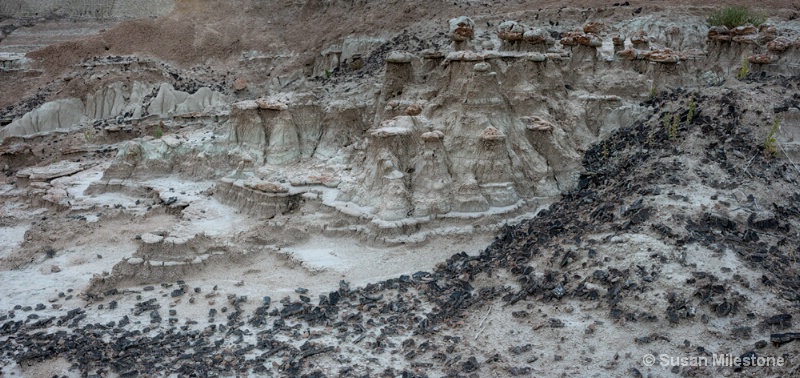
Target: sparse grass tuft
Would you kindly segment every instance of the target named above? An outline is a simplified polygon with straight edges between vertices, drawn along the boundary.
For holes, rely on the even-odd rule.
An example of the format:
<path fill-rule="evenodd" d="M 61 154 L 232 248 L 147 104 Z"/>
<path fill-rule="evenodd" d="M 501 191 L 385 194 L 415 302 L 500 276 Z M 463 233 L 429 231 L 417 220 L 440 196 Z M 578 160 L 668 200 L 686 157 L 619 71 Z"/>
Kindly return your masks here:
<path fill-rule="evenodd" d="M 741 67 L 738 76 L 737 74 L 737 78 L 741 80 L 746 78 L 750 71 L 749 70 L 749 66 L 748 57 L 745 55 L 743 59 L 742 67 Z"/>
<path fill-rule="evenodd" d="M 692 96 L 689 101 L 689 108 L 687 116 L 687 124 L 691 124 L 694 116 L 695 112 L 696 105 L 694 100 L 694 96 Z"/>
<path fill-rule="evenodd" d="M 672 140 L 673 139 L 677 137 L 677 130 L 679 123 L 679 116 L 678 114 L 674 114 L 672 118 L 672 122 L 671 126 L 669 130 L 669 136 Z"/>
<path fill-rule="evenodd" d="M 162 120 L 156 128 L 154 134 L 155 132 L 155 138 L 158 139 L 162 138 L 163 134 L 163 128 L 164 124 Z"/>
<path fill-rule="evenodd" d="M 668 133 L 670 129 L 670 124 L 671 118 L 669 113 L 664 113 L 662 121 L 664 130 Z"/>
<path fill-rule="evenodd" d="M 776 118 L 770 131 L 764 143 L 764 152 L 766 158 L 771 158 L 776 156 L 777 150 L 777 140 L 775 136 L 778 130 L 780 122 L 780 118 Z"/>
<path fill-rule="evenodd" d="M 95 133 L 90 129 L 88 129 L 84 131 L 84 135 L 85 139 L 88 143 L 92 143 L 95 138 Z"/>
<path fill-rule="evenodd" d="M 764 13 L 752 11 L 748 8 L 743 6 L 729 6 L 714 12 L 707 18 L 707 23 L 711 26 L 724 26 L 728 28 L 733 28 L 744 25 L 749 23 L 757 27 L 765 22 L 767 17 Z"/>

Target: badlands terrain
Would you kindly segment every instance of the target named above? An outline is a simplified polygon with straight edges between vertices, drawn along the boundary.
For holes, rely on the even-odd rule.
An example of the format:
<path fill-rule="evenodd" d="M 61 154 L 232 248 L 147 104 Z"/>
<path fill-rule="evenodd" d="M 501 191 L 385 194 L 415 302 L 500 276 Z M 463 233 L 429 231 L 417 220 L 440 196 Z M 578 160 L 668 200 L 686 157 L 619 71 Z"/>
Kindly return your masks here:
<path fill-rule="evenodd" d="M 710 27 L 706 18 L 726 2 L 656 1 L 459 1 L 232 0 L 62 1 L 4 0 L 0 5 L 0 318 L 0 377 L 539 377 L 800 376 L 800 139 L 800 7 L 793 2 L 769 0 L 747 4 L 766 18 L 759 26 Z M 764 362 L 755 366 L 711 359 L 723 356 Z"/>

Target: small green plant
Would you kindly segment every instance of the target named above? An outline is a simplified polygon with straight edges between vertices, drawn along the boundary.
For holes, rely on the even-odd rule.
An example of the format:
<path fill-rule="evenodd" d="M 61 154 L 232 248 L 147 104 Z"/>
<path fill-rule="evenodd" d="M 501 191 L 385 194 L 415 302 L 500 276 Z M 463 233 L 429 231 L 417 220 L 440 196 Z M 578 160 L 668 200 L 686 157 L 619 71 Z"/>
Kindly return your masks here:
<path fill-rule="evenodd" d="M 677 135 L 677 130 L 679 122 L 679 118 L 678 114 L 675 114 L 674 116 L 673 114 L 671 126 L 669 130 L 669 137 L 674 139 Z"/>
<path fill-rule="evenodd" d="M 655 84 L 653 84 L 650 89 L 649 95 L 650 99 L 654 99 L 657 95 L 657 90 Z"/>
<path fill-rule="evenodd" d="M 326 79 L 330 79 L 331 77 L 331 71 L 328 69 L 326 69 L 325 72 Z"/>
<path fill-rule="evenodd" d="M 771 158 L 775 156 L 777 152 L 777 140 L 775 136 L 778 130 L 780 122 L 780 118 L 776 118 L 773 123 L 772 127 L 764 143 L 764 152 L 766 158 Z"/>
<path fill-rule="evenodd" d="M 737 74 L 737 78 L 741 80 L 746 78 L 748 75 L 750 71 L 749 70 L 749 66 L 748 57 L 745 55 L 743 59 L 742 67 L 741 67 L 738 76 Z"/>
<path fill-rule="evenodd" d="M 163 134 L 163 128 L 164 124 L 162 120 L 157 126 L 154 133 L 155 138 L 158 139 L 162 138 Z"/>
<path fill-rule="evenodd" d="M 696 105 L 694 100 L 694 96 L 692 96 L 689 101 L 689 108 L 687 116 L 687 124 L 691 124 L 694 116 L 695 112 Z"/>
<path fill-rule="evenodd" d="M 603 141 L 602 148 L 602 154 L 605 160 L 609 159 L 610 153 L 609 149 L 606 142 L 607 141 Z"/>
<path fill-rule="evenodd" d="M 89 129 L 88 129 L 84 131 L 84 136 L 85 138 L 88 143 L 92 143 L 95 138 L 95 135 L 93 131 Z"/>
<path fill-rule="evenodd" d="M 669 113 L 665 113 L 662 120 L 664 130 L 666 131 L 664 132 L 669 132 L 670 128 L 670 122 L 671 118 Z"/>
<path fill-rule="evenodd" d="M 752 11 L 748 8 L 743 6 L 729 6 L 714 12 L 706 19 L 709 26 L 724 26 L 730 29 L 747 24 L 751 24 L 757 27 L 764 23 L 768 17 L 764 13 Z"/>

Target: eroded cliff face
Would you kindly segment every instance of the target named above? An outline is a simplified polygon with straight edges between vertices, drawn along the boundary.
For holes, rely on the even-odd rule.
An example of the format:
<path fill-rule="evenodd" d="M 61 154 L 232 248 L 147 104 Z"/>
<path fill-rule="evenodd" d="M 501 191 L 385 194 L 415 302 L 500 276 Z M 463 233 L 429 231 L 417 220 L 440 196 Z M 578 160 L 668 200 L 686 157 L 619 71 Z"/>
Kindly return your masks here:
<path fill-rule="evenodd" d="M 294 58 L 292 54 L 250 51 L 236 61 L 243 74 L 210 75 L 210 68 L 198 66 L 185 70 L 149 58 L 118 56 L 83 60 L 82 69 L 64 78 L 63 95 L 13 119 L 0 131 L 3 141 L 2 164 L 17 177 L 19 189 L 37 203 L 63 210 L 91 207 L 92 197 L 113 194 L 143 197 L 129 211 L 148 213 L 153 206 L 188 219 L 220 205 L 264 222 L 264 232 L 293 232 L 352 237 L 381 244 L 417 243 L 435 238 L 491 231 L 529 215 L 577 185 L 582 156 L 598 141 L 614 132 L 653 117 L 652 98 L 664 90 L 680 87 L 688 93 L 747 85 L 746 78 L 756 75 L 793 75 L 798 54 L 797 30 L 781 25 L 735 29 L 681 27 L 646 16 L 614 23 L 584 22 L 573 27 L 531 26 L 524 21 L 476 21 L 464 16 L 437 23 L 435 36 L 423 40 L 406 32 L 390 37 L 348 37 L 320 47 L 318 58 L 304 68 L 271 75 Z M 147 256 L 136 253 L 119 267 L 120 277 L 98 280 L 95 289 L 113 287 L 148 266 L 152 279 L 171 277 L 173 269 L 190 272 L 206 260 L 172 255 L 169 245 L 197 245 L 198 256 L 221 244 L 204 239 L 205 230 L 188 225 L 158 232 L 159 240 L 150 242 Z M 763 123 L 764 112 L 780 112 L 786 123 L 796 122 L 790 104 L 742 116 L 742 122 Z M 25 72 L 32 62 L 11 56 L 6 69 Z M 177 182 L 196 191 L 173 191 Z M 33 163 L 47 167 L 43 171 L 24 169 Z M 65 166 L 50 163 L 63 159 L 74 160 Z"/>
<path fill-rule="evenodd" d="M 783 354 L 794 336 L 782 324 L 797 303 L 797 194 L 800 154 L 799 38 L 794 10 L 774 11 L 766 25 L 726 29 L 704 25 L 709 8 L 664 6 L 645 1 L 585 7 L 460 0 L 450 2 L 178 0 L 170 16 L 122 23 L 91 36 L 33 51 L 0 42 L 0 272 L 3 282 L 26 282 L 0 294 L 2 326 L 0 370 L 22 376 L 50 376 L 77 365 L 84 376 L 109 372 L 93 357 L 112 359 L 113 374 L 175 373 L 314 375 L 340 368 L 341 375 L 424 375 L 545 375 L 552 370 L 579 377 L 594 374 L 598 365 L 611 374 L 659 374 L 641 365 L 640 345 L 669 338 L 688 341 L 661 347 L 676 356 L 734 329 L 714 347 L 725 352 Z M 156 350 L 108 348 L 129 343 L 165 346 Z M 735 374 L 732 369 L 692 369 L 678 373 Z M 186 340 L 197 335 L 205 346 L 188 354 Z M 582 352 L 583 364 L 564 357 L 563 347 Z M 39 369 L 51 363 L 64 368 L 45 375 Z M 68 348 L 71 342 L 93 341 L 87 348 Z M 126 2 L 95 3 L 101 11 Z M 65 332 L 41 333 L 55 323 Z"/>

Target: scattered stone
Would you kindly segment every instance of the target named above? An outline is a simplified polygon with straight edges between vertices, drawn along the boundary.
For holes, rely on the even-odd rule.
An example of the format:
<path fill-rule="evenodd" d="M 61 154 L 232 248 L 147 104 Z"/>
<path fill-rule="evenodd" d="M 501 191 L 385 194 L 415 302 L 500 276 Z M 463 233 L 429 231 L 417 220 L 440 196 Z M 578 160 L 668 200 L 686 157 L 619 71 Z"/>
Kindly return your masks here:
<path fill-rule="evenodd" d="M 416 116 L 422 113 L 422 107 L 418 104 L 414 103 L 416 104 L 409 105 L 405 110 L 405 114 L 411 116 Z"/>
<path fill-rule="evenodd" d="M 247 89 L 248 85 L 247 81 L 243 78 L 239 77 L 241 78 L 238 78 L 234 81 L 233 86 L 234 90 L 238 91 L 242 91 L 246 89 Z"/>

